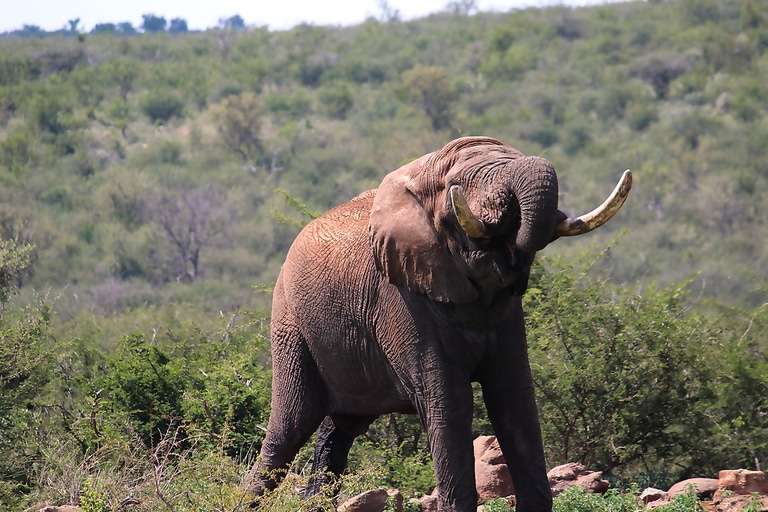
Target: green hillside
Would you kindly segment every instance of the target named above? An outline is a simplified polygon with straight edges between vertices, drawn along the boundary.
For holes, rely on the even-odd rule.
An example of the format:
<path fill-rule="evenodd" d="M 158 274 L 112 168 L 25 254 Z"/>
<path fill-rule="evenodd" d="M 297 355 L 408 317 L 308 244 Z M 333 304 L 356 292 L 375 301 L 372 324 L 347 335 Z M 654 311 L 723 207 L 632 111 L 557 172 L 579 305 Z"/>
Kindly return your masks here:
<path fill-rule="evenodd" d="M 32 387 L 15 386 L 11 371 L 0 365 L 1 386 L 0 452 L 8 462 L 0 462 L 0 498 L 54 497 L 76 503 L 78 493 L 115 497 L 126 489 L 103 476 L 117 467 L 143 475 L 139 445 L 149 449 L 188 423 L 206 434 L 205 441 L 180 441 L 178 464 L 188 463 L 198 442 L 205 445 L 195 469 L 226 471 L 225 488 L 253 453 L 268 413 L 267 292 L 295 235 L 313 212 L 321 212 L 377 185 L 386 173 L 460 135 L 487 135 L 554 162 L 560 177 L 561 209 L 578 214 L 599 204 L 628 167 L 636 183 L 624 208 L 604 229 L 576 240 L 562 240 L 546 249 L 530 305 L 567 300 L 609 301 L 616 311 L 589 313 L 639 334 L 644 313 L 655 337 L 671 340 L 666 348 L 644 344 L 648 358 L 681 357 L 701 374 L 682 376 L 668 390 L 696 381 L 698 395 L 685 395 L 696 419 L 675 417 L 674 424 L 649 425 L 666 435 L 629 437 L 623 454 L 599 452 L 585 431 L 566 440 L 585 449 L 550 453 L 552 460 L 573 455 L 622 477 L 655 472 L 681 452 L 684 425 L 721 444 L 721 452 L 690 453 L 670 473 L 689 474 L 701 464 L 744 464 L 766 453 L 766 332 L 768 249 L 768 0 L 648 0 L 579 8 L 555 7 L 491 13 L 450 10 L 417 20 L 372 19 L 353 27 L 300 26 L 284 32 L 232 24 L 202 32 L 0 34 L 0 283 L 2 352 Z M 370 444 L 395 451 L 411 442 L 389 482 L 424 489 L 424 441 L 414 423 L 400 419 L 369 434 Z M 572 405 L 574 426 L 586 418 L 574 401 L 542 421 L 549 440 L 563 440 L 556 419 Z M 558 375 L 542 372 L 540 380 L 556 387 L 579 377 L 564 370 Z M 534 332 L 556 340 L 544 317 L 532 316 Z M 158 396 L 167 397 L 151 418 L 134 415 Z M 356 454 L 362 466 L 381 462 L 389 451 Z M 594 344 L 604 330 L 571 333 L 575 339 Z M 704 362 L 693 342 L 705 342 L 716 351 Z M 660 400 L 643 407 L 685 408 L 687 403 Z M 722 391 L 735 371 L 750 382 Z M 652 367 L 649 374 L 661 379 L 675 368 Z M 213 414 L 209 406 L 219 403 L 229 412 Z M 76 468 L 53 466 L 72 457 Z M 748 347 L 757 358 L 740 360 Z M 548 292 L 546 284 L 574 294 Z"/>
<path fill-rule="evenodd" d="M 37 39 L 6 37 L 0 40 L 0 167 L 2 235 L 34 243 L 37 257 L 22 289 L 68 289 L 59 306 L 68 312 L 93 306 L 107 312 L 123 306 L 199 297 L 215 311 L 251 301 L 250 285 L 272 281 L 296 228 L 277 225 L 271 211 L 282 206 L 272 190 L 280 186 L 319 212 L 375 186 L 387 172 L 459 135 L 481 134 L 497 137 L 529 154 L 546 155 L 561 172 L 563 207 L 576 214 L 603 199 L 625 167 L 633 169 L 637 183 L 625 212 L 603 232 L 581 242 L 599 245 L 625 230 L 611 260 L 614 280 L 671 282 L 698 273 L 703 295 L 731 303 L 755 305 L 765 298 L 749 292 L 768 263 L 765 220 L 768 165 L 765 153 L 768 66 L 765 5 L 757 0 L 729 3 L 688 0 L 676 2 L 633 2 L 579 9 L 559 7 L 467 16 L 449 12 L 410 22 L 372 20 L 350 28 L 303 26 L 284 32 L 221 29 L 189 34 L 91 35 Z M 198 223 L 196 241 L 176 239 L 190 223 Z M 567 251 L 576 244 L 568 240 L 547 251 Z"/>

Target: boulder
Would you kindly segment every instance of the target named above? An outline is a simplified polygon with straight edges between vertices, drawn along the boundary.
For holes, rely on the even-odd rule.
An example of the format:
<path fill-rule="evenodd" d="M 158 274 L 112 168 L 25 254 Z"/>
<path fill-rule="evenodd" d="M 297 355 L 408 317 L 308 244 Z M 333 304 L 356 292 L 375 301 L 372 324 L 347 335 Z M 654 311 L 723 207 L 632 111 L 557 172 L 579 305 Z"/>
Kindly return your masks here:
<path fill-rule="evenodd" d="M 514 488 L 510 474 L 498 442 L 495 436 L 481 436 L 474 440 L 475 470 L 476 487 L 478 495 L 478 504 L 482 504 L 489 500 L 501 497 L 507 497 L 514 494 Z"/>
<path fill-rule="evenodd" d="M 764 512 L 768 511 L 768 496 L 760 496 L 754 497 L 750 495 L 731 495 L 716 502 L 714 510 L 716 512 L 740 512 L 750 507 L 749 510 L 757 510 Z M 756 503 L 759 503 L 759 508 L 757 508 Z"/>
<path fill-rule="evenodd" d="M 360 494 L 346 501 L 337 507 L 337 512 L 384 512 L 387 507 L 388 503 L 394 503 L 396 512 L 402 512 L 403 508 L 403 498 L 401 493 L 396 490 L 377 489 Z"/>
<path fill-rule="evenodd" d="M 668 501 L 668 493 L 664 491 L 658 489 L 652 488 L 647 488 L 639 495 L 639 500 L 644 504 L 648 504 L 653 502 L 662 501 Z"/>
<path fill-rule="evenodd" d="M 667 492 L 670 499 L 672 499 L 679 494 L 687 494 L 690 489 L 693 493 L 698 495 L 700 499 L 711 499 L 718 488 L 719 484 L 719 480 L 710 478 L 692 478 L 675 483 Z"/>
<path fill-rule="evenodd" d="M 602 479 L 602 472 L 594 472 L 586 470 L 582 464 L 578 463 L 568 463 L 554 468 L 547 473 L 553 496 L 556 496 L 572 485 L 579 485 L 583 487 L 587 493 L 603 494 L 608 490 L 609 486 L 608 481 Z"/>
<path fill-rule="evenodd" d="M 421 504 L 421 508 L 422 512 L 438 512 L 438 500 L 437 495 L 434 494 L 430 495 L 426 495 L 421 498 L 417 501 Z"/>
<path fill-rule="evenodd" d="M 735 470 L 723 470 L 719 472 L 718 487 L 714 497 L 716 501 L 728 494 L 744 495 L 749 495 L 753 493 L 757 493 L 761 495 L 768 495 L 768 475 L 762 471 L 754 471 L 743 469 Z"/>

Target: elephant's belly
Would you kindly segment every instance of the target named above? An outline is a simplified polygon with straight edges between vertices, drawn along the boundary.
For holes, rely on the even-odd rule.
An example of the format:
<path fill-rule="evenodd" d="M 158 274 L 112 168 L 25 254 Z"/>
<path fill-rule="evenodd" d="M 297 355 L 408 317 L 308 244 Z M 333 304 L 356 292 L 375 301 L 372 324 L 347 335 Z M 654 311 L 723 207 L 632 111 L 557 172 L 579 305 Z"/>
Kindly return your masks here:
<path fill-rule="evenodd" d="M 332 412 L 357 415 L 379 415 L 391 412 L 411 413 L 416 411 L 407 393 L 390 368 L 383 355 L 379 351 L 367 352 L 350 351 L 343 355 L 327 346 L 323 350 L 313 351 L 316 363 L 327 389 Z"/>
<path fill-rule="evenodd" d="M 415 413 L 415 409 L 409 399 L 405 400 L 400 397 L 384 393 L 362 393 L 358 392 L 352 393 L 345 393 L 337 391 L 331 394 L 330 412 L 356 415 L 373 416 L 377 416 L 393 412 L 408 413 Z"/>

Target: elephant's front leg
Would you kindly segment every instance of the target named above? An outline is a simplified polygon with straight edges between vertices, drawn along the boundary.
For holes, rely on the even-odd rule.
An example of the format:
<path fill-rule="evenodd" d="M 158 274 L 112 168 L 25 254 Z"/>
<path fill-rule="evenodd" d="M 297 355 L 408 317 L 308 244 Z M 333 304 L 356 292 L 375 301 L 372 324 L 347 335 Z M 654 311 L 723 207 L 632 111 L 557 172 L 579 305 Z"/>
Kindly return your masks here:
<path fill-rule="evenodd" d="M 418 411 L 427 429 L 437 484 L 439 508 L 439 512 L 475 512 L 477 508 L 477 496 L 474 472 L 474 460 L 471 429 L 471 424 L 473 413 L 471 384 L 468 376 L 457 370 L 444 372 L 439 379 L 432 379 L 419 400 Z"/>
<path fill-rule="evenodd" d="M 552 512 L 552 497 L 547 475 L 540 427 L 532 377 L 528 359 L 525 334 L 521 327 L 495 357 L 487 369 L 481 384 L 488 415 L 510 471 L 516 492 L 516 512 Z M 522 311 L 517 318 L 522 326 Z"/>

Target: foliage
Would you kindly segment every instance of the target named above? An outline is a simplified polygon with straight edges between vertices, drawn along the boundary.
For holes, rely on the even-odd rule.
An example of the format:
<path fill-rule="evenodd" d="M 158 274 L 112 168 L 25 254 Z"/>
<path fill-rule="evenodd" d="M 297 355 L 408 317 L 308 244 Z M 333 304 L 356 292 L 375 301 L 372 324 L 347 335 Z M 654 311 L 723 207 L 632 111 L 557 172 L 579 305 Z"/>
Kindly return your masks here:
<path fill-rule="evenodd" d="M 150 93 L 144 100 L 142 104 L 142 110 L 149 118 L 152 123 L 165 123 L 175 117 L 183 117 L 184 103 L 175 93 L 164 91 Z"/>
<path fill-rule="evenodd" d="M 52 362 L 52 355 L 48 347 L 50 330 L 51 310 L 49 303 L 43 302 L 18 310 L 7 311 L 4 306 L 12 287 L 12 282 L 28 265 L 31 248 L 0 240 L 0 291 L 3 297 L 3 303 L 0 307 L 0 510 L 10 510 L 21 504 L 23 495 L 29 491 L 32 481 L 25 469 L 32 461 L 22 448 L 29 442 L 28 436 L 35 430 L 35 404 L 41 389 L 49 379 Z"/>
<path fill-rule="evenodd" d="M 688 281 L 665 289 L 616 287 L 586 270 L 594 268 L 595 260 L 563 262 L 554 258 L 536 266 L 536 286 L 529 289 L 525 299 L 528 313 L 531 359 L 540 402 L 543 430 L 551 464 L 578 461 L 632 481 L 648 469 L 664 469 L 658 465 L 674 460 L 681 478 L 702 471 L 716 474 L 719 469 L 751 460 L 747 453 L 763 453 L 767 447 L 759 438 L 739 439 L 735 431 L 729 442 L 722 438 L 712 444 L 712 433 L 745 422 L 750 424 L 748 431 L 760 437 L 768 425 L 767 421 L 736 411 L 765 411 L 764 394 L 768 389 L 763 378 L 765 350 L 748 336 L 757 317 L 763 317 L 765 305 L 753 312 L 730 312 L 717 320 L 691 310 Z M 719 407 L 723 396 L 731 400 L 730 414 Z M 722 457 L 726 452 L 742 453 L 740 462 Z M 744 357 L 747 346 L 754 350 L 758 357 Z M 743 403 L 738 405 L 731 393 L 738 393 Z M 554 271 L 544 271 L 545 266 L 554 264 Z"/>
<path fill-rule="evenodd" d="M 120 341 L 115 356 L 106 358 L 106 373 L 97 380 L 94 387 L 103 390 L 105 397 L 99 405 L 112 413 L 129 418 L 142 441 L 148 447 L 158 446 L 164 437 L 175 429 L 179 429 L 177 440 L 183 447 L 188 436 L 198 432 L 210 438 L 206 442 L 217 444 L 226 437 L 225 452 L 233 456 L 245 456 L 258 448 L 262 430 L 258 425 L 266 421 L 265 373 L 247 357 L 234 357 L 246 344 L 244 340 L 237 342 L 229 335 L 224 341 L 191 339 L 177 339 L 174 334 L 169 332 L 170 345 L 162 346 L 139 335 L 129 336 Z"/>
<path fill-rule="evenodd" d="M 638 501 L 634 492 L 620 494 L 614 489 L 610 489 L 606 494 L 587 494 L 581 486 L 573 485 L 553 499 L 553 512 L 637 512 L 645 509 L 644 505 Z M 687 508 L 685 512 L 695 512 L 696 508 Z"/>
<path fill-rule="evenodd" d="M 487 501 L 484 505 L 483 512 L 511 512 L 513 509 L 505 498 L 498 498 Z"/>
<path fill-rule="evenodd" d="M 443 13 L 408 21 L 382 2 L 382 17 L 349 27 L 300 26 L 280 31 L 247 25 L 240 16 L 223 19 L 215 29 L 189 33 L 183 19 L 146 14 L 141 34 L 128 22 L 100 24 L 84 38 L 76 19 L 63 31 L 48 32 L 31 25 L 0 37 L 0 211 L 3 356 L 16 361 L 23 383 L 2 388 L 0 439 L 0 501 L 17 511 L 35 497 L 76 504 L 82 494 L 114 509 L 132 492 L 149 508 L 203 510 L 206 496 L 220 509 L 234 509 L 244 500 L 239 485 L 256 448 L 267 412 L 268 352 L 260 320 L 244 330 L 219 326 L 241 309 L 270 307 L 267 294 L 253 294 L 254 283 L 272 283 L 297 230 L 320 212 L 376 186 L 387 172 L 441 146 L 454 135 L 486 134 L 553 161 L 559 172 L 562 210 L 583 211 L 600 202 L 620 170 L 631 167 L 637 181 L 628 202 L 614 221 L 583 240 L 562 240 L 548 248 L 534 274 L 527 303 L 531 350 L 550 464 L 578 458 L 620 481 L 664 482 L 699 471 L 751 465 L 768 458 L 766 307 L 768 161 L 765 144 L 768 128 L 766 1 L 675 0 L 480 12 L 473 1 L 450 2 Z M 354 449 L 349 490 L 384 481 L 410 495 L 429 491 L 432 479 L 425 438 L 415 418 L 382 417 Z M 619 227 L 629 233 L 600 257 L 584 251 L 584 244 L 609 245 Z M 272 497 L 295 511 L 298 497 L 288 487 Z M 489 433 L 483 409 L 477 406 L 474 432 Z M 38 297 L 49 292 L 57 296 L 54 309 Z"/>
<path fill-rule="evenodd" d="M 443 68 L 418 66 L 403 73 L 402 78 L 409 91 L 410 98 L 415 104 L 430 119 L 433 130 L 439 130 L 450 126 L 451 116 L 451 103 L 456 96 L 450 74 Z"/>
<path fill-rule="evenodd" d="M 18 280 L 23 272 L 29 267 L 34 251 L 34 247 L 27 244 L 18 244 L 13 241 L 9 240 L 0 239 L 0 317 L 2 317 L 3 308 L 18 284 Z"/>
<path fill-rule="evenodd" d="M 264 149 L 260 134 L 262 117 L 256 97 L 251 91 L 227 96 L 217 105 L 211 107 L 211 114 L 221 137 L 228 149 L 239 155 L 246 162 L 256 162 L 264 156 Z"/>

